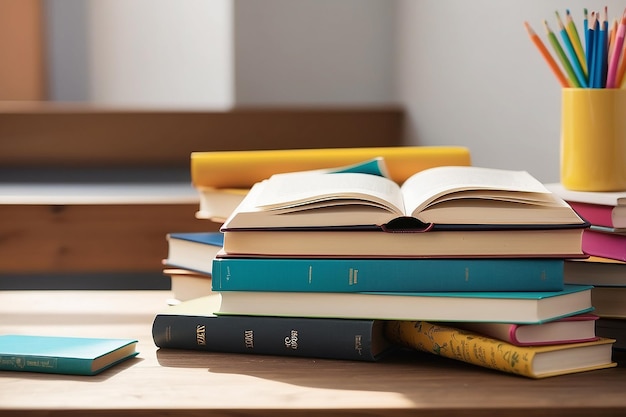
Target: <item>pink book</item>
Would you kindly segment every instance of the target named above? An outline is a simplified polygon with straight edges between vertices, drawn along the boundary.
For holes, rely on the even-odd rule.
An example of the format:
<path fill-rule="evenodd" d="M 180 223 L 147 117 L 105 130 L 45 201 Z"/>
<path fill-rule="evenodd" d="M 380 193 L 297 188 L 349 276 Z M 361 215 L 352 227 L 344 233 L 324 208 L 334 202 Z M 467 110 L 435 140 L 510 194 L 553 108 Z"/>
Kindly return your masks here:
<path fill-rule="evenodd" d="M 583 252 L 589 255 L 603 257 L 617 260 L 626 261 L 626 234 L 622 234 L 606 232 L 591 229 L 587 229 L 583 231 L 582 240 L 582 248 Z"/>
<path fill-rule="evenodd" d="M 614 206 L 595 204 L 586 203 L 569 201 L 570 206 L 582 217 L 590 223 L 594 225 L 609 227 L 616 227 L 613 218 L 613 214 Z"/>
<path fill-rule="evenodd" d="M 476 322 L 458 323 L 454 326 L 510 343 L 519 346 L 546 345 L 573 343 L 596 340 L 595 323 L 599 316 L 588 313 L 566 317 L 555 321 L 538 324 L 489 323 Z"/>

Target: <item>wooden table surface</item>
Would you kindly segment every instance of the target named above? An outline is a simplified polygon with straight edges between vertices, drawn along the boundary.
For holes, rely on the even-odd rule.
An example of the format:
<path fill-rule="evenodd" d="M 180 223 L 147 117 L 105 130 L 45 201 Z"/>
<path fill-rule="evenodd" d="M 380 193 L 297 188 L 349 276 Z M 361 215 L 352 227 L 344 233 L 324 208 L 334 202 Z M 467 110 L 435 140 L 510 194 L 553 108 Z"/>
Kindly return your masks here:
<path fill-rule="evenodd" d="M 23 416 L 175 416 L 348 416 L 480 416 L 626 416 L 626 355 L 617 352 L 613 358 L 620 363 L 617 368 L 536 380 L 509 375 L 418 352 L 399 353 L 380 362 L 373 363 L 167 350 L 158 350 L 152 342 L 151 327 L 154 314 L 163 309 L 171 293 L 167 291 L 0 291 L 0 333 L 139 338 L 139 356 L 93 377 L 13 372 L 0 372 L 0 416 L 18 415 Z"/>

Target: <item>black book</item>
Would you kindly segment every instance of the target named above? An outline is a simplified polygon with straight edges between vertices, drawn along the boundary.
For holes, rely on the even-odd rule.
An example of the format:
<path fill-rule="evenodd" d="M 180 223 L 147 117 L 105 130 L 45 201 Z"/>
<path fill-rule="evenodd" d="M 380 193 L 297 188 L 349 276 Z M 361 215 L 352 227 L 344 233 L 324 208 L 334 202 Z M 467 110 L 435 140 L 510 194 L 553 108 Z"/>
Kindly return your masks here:
<path fill-rule="evenodd" d="M 219 310 L 221 298 L 219 293 L 186 301 L 170 307 L 162 313 L 157 314 L 153 322 L 152 333 L 154 343 L 161 348 L 197 350 L 218 352 L 260 354 L 368 361 L 377 361 L 391 346 L 384 337 L 383 321 L 364 319 L 303 318 L 227 315 L 215 315 L 211 313 Z"/>

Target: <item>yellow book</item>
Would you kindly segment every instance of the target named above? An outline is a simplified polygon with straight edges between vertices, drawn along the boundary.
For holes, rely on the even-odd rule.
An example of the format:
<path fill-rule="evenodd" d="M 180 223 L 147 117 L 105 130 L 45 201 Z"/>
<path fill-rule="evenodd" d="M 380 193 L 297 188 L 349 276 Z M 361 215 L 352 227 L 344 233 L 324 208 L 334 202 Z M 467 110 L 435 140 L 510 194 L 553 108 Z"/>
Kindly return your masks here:
<path fill-rule="evenodd" d="M 253 184 L 278 173 L 321 169 L 353 164 L 376 157 L 384 157 L 391 179 L 398 183 L 404 182 L 408 177 L 417 172 L 432 167 L 446 165 L 467 166 L 471 165 L 470 153 L 467 148 L 454 146 L 408 146 L 404 147 L 334 148 L 266 150 L 198 152 L 191 152 L 191 180 L 193 185 L 197 187 L 230 188 L 250 188 Z"/>
<path fill-rule="evenodd" d="M 444 325 L 422 321 L 391 321 L 386 324 L 385 332 L 388 339 L 396 344 L 483 367 L 536 379 L 618 366 L 612 359 L 612 346 L 615 340 L 604 338 L 589 342 L 536 346 L 517 346 L 492 338 Z"/>

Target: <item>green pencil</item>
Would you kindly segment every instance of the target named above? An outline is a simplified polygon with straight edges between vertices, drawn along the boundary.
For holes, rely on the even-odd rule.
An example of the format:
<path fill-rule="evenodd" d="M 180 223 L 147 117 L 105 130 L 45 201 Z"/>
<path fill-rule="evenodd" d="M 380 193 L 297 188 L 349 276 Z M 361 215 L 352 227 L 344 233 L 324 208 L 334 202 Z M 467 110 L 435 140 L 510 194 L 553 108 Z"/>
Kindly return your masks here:
<path fill-rule="evenodd" d="M 580 88 L 581 86 L 575 73 L 573 68 L 559 42 L 555 35 L 550 28 L 546 20 L 543 21 L 544 25 L 548 38 L 560 61 L 567 74 L 571 84 L 575 87 Z"/>

